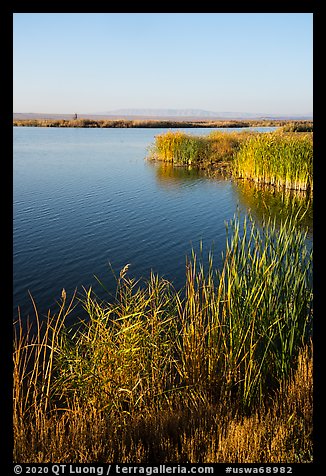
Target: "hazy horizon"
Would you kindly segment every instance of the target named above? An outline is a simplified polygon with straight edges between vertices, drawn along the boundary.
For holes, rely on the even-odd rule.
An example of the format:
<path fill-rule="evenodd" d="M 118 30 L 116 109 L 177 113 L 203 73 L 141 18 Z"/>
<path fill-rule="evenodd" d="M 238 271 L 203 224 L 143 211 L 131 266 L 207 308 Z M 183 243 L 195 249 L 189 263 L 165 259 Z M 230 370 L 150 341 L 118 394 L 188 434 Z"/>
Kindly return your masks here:
<path fill-rule="evenodd" d="M 297 114 L 288 114 L 268 113 L 260 112 L 250 113 L 242 111 L 210 111 L 199 109 L 174 109 L 172 108 L 166 109 L 146 108 L 144 109 L 123 108 L 109 111 L 82 111 L 77 114 L 80 117 L 115 117 L 128 117 L 161 118 L 177 118 L 184 119 L 194 117 L 192 118 L 219 119 L 249 119 L 276 117 L 274 118 L 283 117 L 295 118 L 297 117 L 310 118 L 314 117 L 312 112 L 308 112 Z M 17 111 L 13 111 L 14 116 L 26 116 L 54 117 L 75 116 L 75 112 L 66 113 L 36 112 L 27 111 L 23 112 Z"/>
<path fill-rule="evenodd" d="M 273 115 L 311 115 L 313 108 L 312 67 L 313 13 L 15 13 L 13 55 L 14 96 L 13 109 L 16 113 L 69 114 L 73 113 L 96 114 L 124 109 L 200 109 L 214 112 Z"/>

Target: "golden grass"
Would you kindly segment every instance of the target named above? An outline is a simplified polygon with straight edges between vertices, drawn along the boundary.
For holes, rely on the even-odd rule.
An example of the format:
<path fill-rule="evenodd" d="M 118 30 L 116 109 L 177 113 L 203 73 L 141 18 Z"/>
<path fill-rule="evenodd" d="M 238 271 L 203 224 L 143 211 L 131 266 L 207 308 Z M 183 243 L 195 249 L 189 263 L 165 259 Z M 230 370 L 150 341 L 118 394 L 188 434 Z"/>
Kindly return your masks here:
<path fill-rule="evenodd" d="M 304 235 L 290 217 L 278 227 L 268 220 L 260 231 L 248 217 L 241 228 L 238 219 L 229 222 L 226 250 L 222 270 L 214 270 L 212 258 L 206 271 L 195 255 L 187 262 L 184 294 L 175 291 L 171 283 L 152 274 L 144 287 L 128 276 L 128 265 L 121 271 L 117 281 L 116 296 L 112 302 L 100 302 L 89 288 L 81 302 L 89 318 L 75 327 L 65 327 L 65 321 L 74 306 L 74 295 L 69 302 L 64 290 L 57 316 L 49 313 L 43 324 L 35 307 L 36 333 L 29 327 L 23 329 L 22 320 L 15 324 L 16 335 L 14 346 L 14 460 L 18 462 L 171 462 L 283 462 L 312 461 L 311 425 L 312 390 L 311 323 L 311 258 L 304 244 Z"/>
<path fill-rule="evenodd" d="M 169 131 L 155 136 L 155 142 L 149 151 L 148 159 L 172 163 L 178 166 L 193 165 L 202 168 L 213 168 L 232 161 L 240 147 L 241 143 L 249 138 L 252 133 L 248 132 L 230 132 L 214 131 L 206 136 L 196 136 L 180 131 Z"/>
<path fill-rule="evenodd" d="M 313 139 L 312 132 L 285 132 L 280 130 L 268 133 L 250 132 L 236 132 L 226 133 L 219 131 L 213 132 L 206 136 L 196 136 L 177 131 L 170 131 L 156 136 L 155 142 L 150 150 L 149 159 L 158 160 L 184 166 L 193 165 L 202 168 L 220 170 L 221 166 L 231 176 L 238 179 L 245 179 L 277 188 L 291 189 L 311 192 L 313 188 Z"/>
<path fill-rule="evenodd" d="M 226 400 L 210 406 L 202 406 L 190 412 L 184 408 L 181 400 L 178 407 L 163 411 L 154 411 L 146 415 L 121 415 L 113 420 L 109 418 L 104 410 L 95 407 L 90 403 L 72 402 L 70 407 L 63 410 L 45 413 L 39 412 L 35 419 L 15 421 L 15 445 L 14 460 L 18 462 L 45 463 L 43 462 L 78 463 L 102 462 L 157 463 L 172 462 L 210 463 L 233 462 L 248 463 L 305 463 L 313 461 L 312 430 L 312 346 L 307 346 L 300 351 L 297 367 L 290 378 L 283 381 L 279 392 L 275 394 L 273 399 L 249 416 L 236 415 Z"/>
<path fill-rule="evenodd" d="M 312 133 L 277 133 L 257 134 L 243 142 L 232 166 L 233 174 L 238 178 L 245 178 L 259 183 L 270 184 L 276 187 L 289 189 L 310 191 L 313 187 L 313 144 Z"/>

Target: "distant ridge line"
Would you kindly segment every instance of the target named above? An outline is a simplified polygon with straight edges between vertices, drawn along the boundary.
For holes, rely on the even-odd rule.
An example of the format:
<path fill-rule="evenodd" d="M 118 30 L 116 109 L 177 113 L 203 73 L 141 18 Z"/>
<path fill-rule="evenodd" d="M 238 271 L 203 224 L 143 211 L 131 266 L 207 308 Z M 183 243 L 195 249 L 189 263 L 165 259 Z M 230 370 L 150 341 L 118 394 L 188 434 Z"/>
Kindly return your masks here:
<path fill-rule="evenodd" d="M 115 114 L 111 113 L 92 114 L 86 113 L 78 113 L 78 118 L 81 119 L 108 120 L 116 120 L 120 119 L 129 120 L 157 120 L 190 121 L 213 121 L 242 120 L 313 120 L 313 115 L 289 115 L 255 114 L 249 115 L 238 113 L 231 114 L 231 113 L 222 113 L 214 115 L 171 115 L 164 115 L 128 114 L 118 113 L 117 110 Z M 75 116 L 75 112 L 70 114 L 46 113 L 17 113 L 13 112 L 13 120 L 43 119 L 56 120 L 73 119 Z"/>

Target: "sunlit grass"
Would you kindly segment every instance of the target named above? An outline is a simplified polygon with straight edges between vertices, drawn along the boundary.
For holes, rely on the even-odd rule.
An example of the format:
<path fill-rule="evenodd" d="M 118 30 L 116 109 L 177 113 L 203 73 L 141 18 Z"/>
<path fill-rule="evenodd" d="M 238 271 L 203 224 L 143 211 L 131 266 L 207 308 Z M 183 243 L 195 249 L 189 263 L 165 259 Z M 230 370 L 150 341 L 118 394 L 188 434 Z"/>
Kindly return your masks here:
<path fill-rule="evenodd" d="M 236 178 L 247 179 L 260 183 L 271 185 L 278 188 L 311 191 L 313 187 L 313 148 L 312 133 L 283 133 L 279 131 L 270 133 L 242 132 L 224 133 L 217 130 L 206 136 L 194 136 L 179 131 L 175 132 L 170 131 L 156 136 L 155 142 L 150 151 L 150 158 L 170 162 L 176 165 L 195 165 L 199 167 L 218 167 L 227 163 L 229 174 Z"/>
<path fill-rule="evenodd" d="M 150 151 L 149 159 L 160 160 L 178 165 L 195 165 L 201 167 L 205 167 L 223 162 L 232 160 L 239 148 L 242 141 L 244 141 L 250 136 L 250 132 L 232 132 L 230 133 L 218 131 L 214 131 L 205 136 L 197 136 L 178 131 L 168 131 L 155 137 L 155 142 Z"/>
<path fill-rule="evenodd" d="M 311 460 L 310 355 L 306 347 L 310 340 L 312 323 L 311 254 L 305 246 L 305 232 L 298 227 L 295 217 L 290 217 L 277 226 L 274 220 L 267 220 L 259 229 L 249 215 L 241 220 L 237 216 L 227 224 L 226 247 L 221 268 L 216 270 L 211 253 L 206 267 L 201 257 L 194 254 L 187 260 L 184 290 L 176 291 L 170 282 L 151 274 L 147 282 L 143 285 L 128 276 L 128 265 L 121 271 L 117 281 L 115 299 L 100 301 L 89 288 L 81 299 L 88 318 L 74 327 L 65 326 L 65 320 L 75 302 L 74 296 L 69 302 L 64 291 L 58 314 L 48 316 L 42 326 L 36 308 L 37 332 L 23 331 L 22 321 L 16 324 L 16 337 L 14 345 L 14 415 L 15 461 L 24 462 L 156 461 L 242 461 L 275 461 L 276 456 L 283 461 Z M 284 395 L 288 392 L 294 403 L 284 408 Z M 258 435 L 263 421 L 267 425 L 263 438 Z M 252 434 L 250 449 L 246 436 Z M 299 437 L 294 441 L 294 432 L 299 432 Z"/>
<path fill-rule="evenodd" d="M 300 190 L 311 190 L 313 185 L 313 145 L 311 133 L 303 133 L 299 134 L 295 133 L 282 134 L 276 133 L 269 133 L 265 134 L 258 134 L 243 143 L 237 155 L 232 167 L 234 175 L 239 178 L 245 178 L 258 182 L 291 189 Z"/>

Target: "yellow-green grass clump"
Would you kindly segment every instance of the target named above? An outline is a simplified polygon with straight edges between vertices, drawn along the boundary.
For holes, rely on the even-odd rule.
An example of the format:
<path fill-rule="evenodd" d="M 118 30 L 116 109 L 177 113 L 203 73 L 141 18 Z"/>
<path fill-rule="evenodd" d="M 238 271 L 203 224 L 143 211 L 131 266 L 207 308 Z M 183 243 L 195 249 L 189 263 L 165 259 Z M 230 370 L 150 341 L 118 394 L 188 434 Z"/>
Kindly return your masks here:
<path fill-rule="evenodd" d="M 206 136 L 194 136 L 179 131 L 175 132 L 169 132 L 156 136 L 150 157 L 155 159 L 173 163 L 175 165 L 193 165 L 204 168 L 212 168 L 227 164 L 227 169 L 232 176 L 236 178 L 247 179 L 281 188 L 305 191 L 311 191 L 313 187 L 313 144 L 312 133 L 289 133 L 278 131 L 269 133 L 249 132 L 241 132 L 225 133 L 216 131 Z"/>
<path fill-rule="evenodd" d="M 159 135 L 155 139 L 155 145 L 152 151 L 151 158 L 173 163 L 176 165 L 189 165 L 193 163 L 198 163 L 204 159 L 207 155 L 207 140 L 204 138 L 193 136 L 180 131 L 174 132 L 170 131 Z"/>
<path fill-rule="evenodd" d="M 43 327 L 38 323 L 38 331 L 34 337 L 18 324 L 14 349 L 14 414 L 15 462 L 90 462 L 94 460 L 104 462 L 231 461 L 243 462 L 262 461 L 311 461 L 311 358 L 306 347 L 311 338 L 312 302 L 311 276 L 312 256 L 305 246 L 305 234 L 291 217 L 276 227 L 275 221 L 267 220 L 259 230 L 249 215 L 241 222 L 237 217 L 228 224 L 226 249 L 221 269 L 215 269 L 210 255 L 207 269 L 195 255 L 187 262 L 184 290 L 176 291 L 169 282 L 153 274 L 143 286 L 128 276 L 128 265 L 122 270 L 117 282 L 116 295 L 110 302 L 101 302 L 89 288 L 82 300 L 88 318 L 75 327 L 66 327 L 64 322 L 73 305 L 63 291 L 61 307 L 57 316 L 49 315 Z M 284 406 L 284 396 L 287 392 L 289 405 Z"/>
<path fill-rule="evenodd" d="M 175 165 L 194 165 L 203 167 L 224 161 L 232 159 L 239 147 L 241 142 L 247 139 L 250 134 L 246 132 L 242 133 L 234 132 L 228 133 L 215 131 L 205 136 L 197 136 L 178 131 L 170 131 L 156 136 L 154 144 L 150 152 L 150 158 L 172 163 Z"/>
<path fill-rule="evenodd" d="M 240 149 L 232 165 L 233 175 L 238 178 L 243 178 L 266 184 L 270 184 L 278 187 L 297 190 L 312 190 L 313 186 L 313 142 L 311 133 L 303 133 L 299 134 L 293 133 L 266 133 L 264 134 L 256 134 L 241 145 Z"/>

